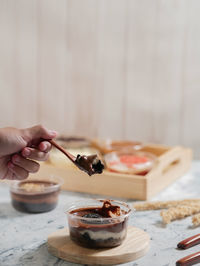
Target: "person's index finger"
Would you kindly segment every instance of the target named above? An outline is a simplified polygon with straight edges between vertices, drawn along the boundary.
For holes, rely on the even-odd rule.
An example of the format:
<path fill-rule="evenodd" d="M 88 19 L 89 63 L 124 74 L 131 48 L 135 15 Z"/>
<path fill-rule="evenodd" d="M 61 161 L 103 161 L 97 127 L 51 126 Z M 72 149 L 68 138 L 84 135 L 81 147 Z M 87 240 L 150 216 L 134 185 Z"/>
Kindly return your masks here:
<path fill-rule="evenodd" d="M 57 132 L 53 130 L 50 130 L 41 125 L 39 125 L 29 128 L 27 128 L 22 130 L 24 139 L 29 143 L 31 142 L 32 143 L 41 139 L 51 139 L 56 137 L 57 136 Z"/>

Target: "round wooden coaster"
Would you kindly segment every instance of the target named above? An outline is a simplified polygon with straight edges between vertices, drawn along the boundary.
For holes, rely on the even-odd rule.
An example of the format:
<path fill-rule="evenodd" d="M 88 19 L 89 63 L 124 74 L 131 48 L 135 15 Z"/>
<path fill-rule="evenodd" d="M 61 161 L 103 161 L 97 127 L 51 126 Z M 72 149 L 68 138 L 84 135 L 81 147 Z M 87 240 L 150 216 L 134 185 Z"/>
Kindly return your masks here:
<path fill-rule="evenodd" d="M 68 229 L 66 228 L 59 230 L 49 235 L 48 240 L 48 249 L 50 253 L 57 257 L 67 261 L 81 264 L 104 265 L 114 265 L 124 263 L 135 260 L 145 255 L 149 248 L 149 235 L 141 229 L 132 226 L 128 228 L 127 236 L 124 242 L 119 246 L 114 248 L 104 249 L 91 249 L 82 247 L 74 243 L 70 238 Z"/>

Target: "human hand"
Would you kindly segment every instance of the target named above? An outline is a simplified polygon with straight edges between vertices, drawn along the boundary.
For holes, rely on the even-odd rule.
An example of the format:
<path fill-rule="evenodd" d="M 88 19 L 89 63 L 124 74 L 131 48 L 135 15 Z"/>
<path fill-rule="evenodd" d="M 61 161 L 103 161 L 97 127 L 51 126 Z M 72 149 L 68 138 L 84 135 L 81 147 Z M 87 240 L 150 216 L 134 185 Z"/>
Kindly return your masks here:
<path fill-rule="evenodd" d="M 28 178 L 29 173 L 36 173 L 39 169 L 40 164 L 33 160 L 44 161 L 48 159 L 50 148 L 51 150 L 51 144 L 45 140 L 51 139 L 56 137 L 57 133 L 54 131 L 49 130 L 40 125 L 38 125 L 33 127 L 25 129 L 21 129 L 13 128 L 9 127 L 0 129 L 0 179 L 8 179 L 12 180 L 16 179 L 20 180 Z"/>

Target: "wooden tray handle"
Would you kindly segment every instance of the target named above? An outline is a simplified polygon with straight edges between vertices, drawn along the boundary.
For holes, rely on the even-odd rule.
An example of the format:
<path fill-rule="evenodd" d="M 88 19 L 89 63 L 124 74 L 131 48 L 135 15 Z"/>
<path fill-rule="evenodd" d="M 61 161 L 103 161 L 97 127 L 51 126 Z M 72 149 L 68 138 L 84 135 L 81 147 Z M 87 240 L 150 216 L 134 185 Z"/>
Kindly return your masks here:
<path fill-rule="evenodd" d="M 162 175 L 166 173 L 170 170 L 175 167 L 179 164 L 181 163 L 183 156 L 182 157 L 183 152 L 183 148 L 179 146 L 177 146 L 173 148 L 165 154 L 164 154 L 157 158 L 157 159 L 154 166 L 151 171 L 151 173 L 155 172 L 155 171 L 160 173 Z"/>

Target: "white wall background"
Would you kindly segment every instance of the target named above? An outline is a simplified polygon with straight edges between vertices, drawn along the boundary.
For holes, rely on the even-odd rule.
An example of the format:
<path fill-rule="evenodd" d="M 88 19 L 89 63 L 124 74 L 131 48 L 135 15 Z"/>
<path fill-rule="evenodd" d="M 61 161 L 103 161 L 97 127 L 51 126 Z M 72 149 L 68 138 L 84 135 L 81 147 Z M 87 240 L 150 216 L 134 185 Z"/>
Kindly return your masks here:
<path fill-rule="evenodd" d="M 134 139 L 171 144 L 180 144 L 192 147 L 195 151 L 197 158 L 200 154 L 200 0 L 60 0 L 0 0 L 0 127 L 9 125 L 24 127 L 38 123 L 42 123 L 51 128 L 67 134 L 85 135 L 95 137 L 105 137 Z"/>

